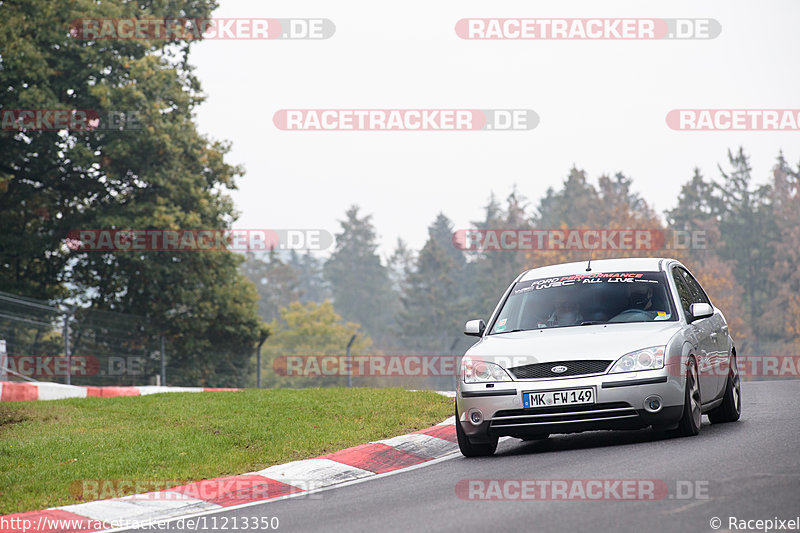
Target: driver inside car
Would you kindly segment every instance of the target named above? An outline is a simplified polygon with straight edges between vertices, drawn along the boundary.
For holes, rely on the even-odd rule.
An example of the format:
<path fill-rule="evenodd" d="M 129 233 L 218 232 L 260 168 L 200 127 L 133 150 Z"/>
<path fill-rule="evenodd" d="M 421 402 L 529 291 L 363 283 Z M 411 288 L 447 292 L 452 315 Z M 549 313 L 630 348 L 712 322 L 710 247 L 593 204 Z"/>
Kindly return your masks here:
<path fill-rule="evenodd" d="M 555 308 L 553 312 L 548 318 L 546 323 L 548 327 L 559 326 L 566 326 L 579 324 L 584 320 L 579 310 L 577 303 L 571 299 L 560 295 L 555 302 Z"/>
<path fill-rule="evenodd" d="M 629 308 L 647 311 L 653 310 L 653 305 L 652 301 L 653 295 L 653 290 L 650 286 L 638 287 L 639 286 L 632 288 L 629 298 Z"/>

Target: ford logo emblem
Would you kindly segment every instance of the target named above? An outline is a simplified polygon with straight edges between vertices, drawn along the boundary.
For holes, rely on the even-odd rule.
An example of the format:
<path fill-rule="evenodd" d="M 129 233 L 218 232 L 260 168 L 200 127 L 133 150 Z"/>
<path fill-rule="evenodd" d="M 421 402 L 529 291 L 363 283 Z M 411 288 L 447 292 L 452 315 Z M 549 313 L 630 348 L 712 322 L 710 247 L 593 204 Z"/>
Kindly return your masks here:
<path fill-rule="evenodd" d="M 559 365 L 560 366 L 555 366 L 551 368 L 551 371 L 554 373 L 563 373 L 567 371 L 567 368 L 568 367 Z"/>

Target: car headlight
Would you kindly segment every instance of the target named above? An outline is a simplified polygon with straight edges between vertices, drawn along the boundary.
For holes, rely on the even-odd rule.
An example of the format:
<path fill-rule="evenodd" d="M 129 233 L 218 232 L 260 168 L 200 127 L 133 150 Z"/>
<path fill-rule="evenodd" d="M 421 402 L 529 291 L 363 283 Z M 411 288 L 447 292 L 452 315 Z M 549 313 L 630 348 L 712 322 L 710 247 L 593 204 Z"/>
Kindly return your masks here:
<path fill-rule="evenodd" d="M 624 355 L 614 363 L 609 373 L 618 373 L 645 370 L 651 370 L 663 368 L 664 364 L 664 360 L 665 346 L 656 346 L 635 351 Z"/>
<path fill-rule="evenodd" d="M 499 365 L 476 359 L 465 356 L 461 363 L 462 377 L 465 383 L 474 383 L 495 382 L 512 381 L 507 372 Z"/>

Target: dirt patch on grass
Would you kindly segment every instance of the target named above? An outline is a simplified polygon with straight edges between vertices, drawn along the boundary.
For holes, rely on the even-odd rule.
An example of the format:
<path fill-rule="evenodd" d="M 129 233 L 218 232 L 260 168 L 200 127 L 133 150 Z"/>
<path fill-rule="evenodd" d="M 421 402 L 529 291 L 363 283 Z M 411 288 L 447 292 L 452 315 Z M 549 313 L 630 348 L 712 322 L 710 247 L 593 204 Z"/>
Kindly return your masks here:
<path fill-rule="evenodd" d="M 47 423 L 66 423 L 71 421 L 70 411 L 62 406 L 48 405 L 46 409 L 43 409 L 39 406 L 29 406 L 15 405 L 7 403 L 0 403 L 0 431 L 8 430 L 15 425 L 23 422 L 32 421 Z"/>
<path fill-rule="evenodd" d="M 30 415 L 23 408 L 17 407 L 11 407 L 0 403 L 0 431 L 4 431 L 14 425 L 31 419 Z"/>

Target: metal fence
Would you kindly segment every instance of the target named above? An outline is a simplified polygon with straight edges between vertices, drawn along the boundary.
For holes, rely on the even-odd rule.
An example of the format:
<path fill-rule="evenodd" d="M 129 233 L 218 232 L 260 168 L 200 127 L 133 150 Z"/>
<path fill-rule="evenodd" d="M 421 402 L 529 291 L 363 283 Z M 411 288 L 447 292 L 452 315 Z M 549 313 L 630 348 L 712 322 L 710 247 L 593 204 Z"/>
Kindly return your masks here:
<path fill-rule="evenodd" d="M 0 339 L 5 340 L 6 356 L 0 362 L 0 379 L 57 382 L 78 385 L 105 386 L 143 385 L 160 384 L 165 381 L 166 357 L 164 339 L 154 333 L 147 319 L 133 315 L 95 310 L 26 298 L 0 291 Z"/>
<path fill-rule="evenodd" d="M 88 386 L 189 385 L 296 388 L 340 386 L 373 387 L 396 387 L 445 390 L 454 388 L 459 357 L 476 339 L 446 335 L 407 339 L 398 346 L 371 350 L 348 357 L 349 349 L 344 345 L 333 353 L 317 353 L 283 348 L 278 352 L 267 343 L 262 358 L 257 347 L 240 355 L 247 369 L 244 375 L 218 375 L 208 383 L 195 382 L 177 356 L 170 366 L 170 343 L 147 318 L 26 298 L 0 291 L 0 380 L 52 382 Z M 5 342 L 5 357 L 1 344 Z"/>

